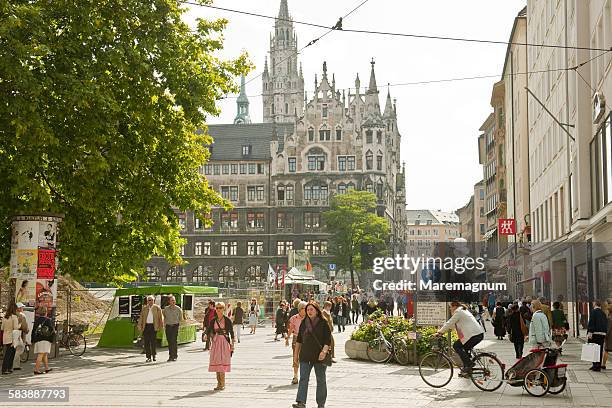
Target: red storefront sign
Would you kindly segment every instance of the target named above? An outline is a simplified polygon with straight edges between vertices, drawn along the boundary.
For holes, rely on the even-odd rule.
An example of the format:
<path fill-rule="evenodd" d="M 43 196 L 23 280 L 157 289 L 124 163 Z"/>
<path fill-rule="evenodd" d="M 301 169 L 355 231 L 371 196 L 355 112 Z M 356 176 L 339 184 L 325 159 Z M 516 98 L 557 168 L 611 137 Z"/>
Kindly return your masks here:
<path fill-rule="evenodd" d="M 512 235 L 516 234 L 516 223 L 515 219 L 498 219 L 498 231 L 499 235 Z"/>
<path fill-rule="evenodd" d="M 55 260 L 56 250 L 50 250 L 40 249 L 38 252 L 38 257 L 37 278 L 42 279 L 53 280 L 55 276 Z"/>

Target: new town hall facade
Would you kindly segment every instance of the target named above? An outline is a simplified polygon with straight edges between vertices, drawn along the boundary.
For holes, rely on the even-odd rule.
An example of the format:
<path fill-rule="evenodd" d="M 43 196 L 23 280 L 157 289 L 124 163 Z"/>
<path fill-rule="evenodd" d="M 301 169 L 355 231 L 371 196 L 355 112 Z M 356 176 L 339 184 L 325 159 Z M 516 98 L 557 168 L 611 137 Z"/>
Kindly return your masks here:
<path fill-rule="evenodd" d="M 375 62 L 371 62 L 368 87 L 362 88 L 357 74 L 354 93 L 336 89 L 334 76 L 330 78 L 324 61 L 320 79 L 315 75 L 315 88 L 309 99 L 304 89 L 304 77 L 297 59 L 297 41 L 286 0 L 282 0 L 263 74 L 263 123 L 251 123 L 243 78 L 237 104 L 237 115 L 233 124 L 208 126 L 208 130 L 214 139 L 210 160 L 202 169 L 212 188 L 233 204 L 233 210 L 212 209 L 213 226 L 209 229 L 190 212 L 179 215 L 187 243 L 184 248 L 185 266 L 171 266 L 162 258 L 153 258 L 147 265 L 147 274 L 152 281 L 204 282 L 235 286 L 248 286 L 265 282 L 269 265 L 283 267 L 295 251 L 308 251 L 313 270 L 320 279 L 327 280 L 328 264 L 334 261 L 328 253 L 329 233 L 325 230 L 322 213 L 329 208 L 329 200 L 335 194 L 343 194 L 352 188 L 374 192 L 378 199 L 377 214 L 388 219 L 392 231 L 389 240 L 389 253 L 404 253 L 406 224 L 404 168 L 400 164 L 400 141 L 395 104 L 388 93 L 382 111 L 375 75 Z"/>

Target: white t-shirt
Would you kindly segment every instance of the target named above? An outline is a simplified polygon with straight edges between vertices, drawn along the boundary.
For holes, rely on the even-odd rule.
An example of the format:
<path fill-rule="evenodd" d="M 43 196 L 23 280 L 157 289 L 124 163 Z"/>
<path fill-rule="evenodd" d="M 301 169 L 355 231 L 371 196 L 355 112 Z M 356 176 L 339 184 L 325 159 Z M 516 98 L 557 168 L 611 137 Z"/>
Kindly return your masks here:
<path fill-rule="evenodd" d="M 154 316 L 152 310 L 152 308 L 149 308 L 149 309 L 146 321 L 147 324 L 153 324 L 154 322 Z"/>

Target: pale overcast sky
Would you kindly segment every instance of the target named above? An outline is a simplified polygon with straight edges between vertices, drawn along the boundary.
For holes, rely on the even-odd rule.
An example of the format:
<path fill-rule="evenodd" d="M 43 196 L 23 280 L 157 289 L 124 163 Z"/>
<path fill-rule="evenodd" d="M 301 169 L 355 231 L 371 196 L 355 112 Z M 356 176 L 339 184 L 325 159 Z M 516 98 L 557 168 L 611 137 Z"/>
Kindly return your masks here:
<path fill-rule="evenodd" d="M 411 209 L 431 209 L 454 210 L 464 205 L 470 197 L 474 183 L 482 179 L 482 169 L 478 162 L 477 142 L 478 130 L 492 109 L 490 103 L 492 85 L 501 78 L 506 46 L 337 32 L 333 32 L 305 50 L 298 57 L 303 66 L 306 92 L 313 93 L 315 72 L 321 78 L 322 63 L 327 60 L 328 72 L 335 74 L 337 88 L 353 88 L 355 77 L 358 72 L 363 86 L 367 86 L 370 69 L 369 61 L 374 57 L 377 82 L 383 107 L 388 83 L 392 84 L 486 75 L 500 75 L 494 78 L 421 85 L 394 86 L 390 88 L 392 98 L 397 98 L 398 125 L 402 136 L 401 155 L 406 164 L 407 180 L 407 206 Z M 426 0 L 370 0 L 343 22 L 345 28 L 507 41 L 516 15 L 526 4 L 525 0 Z M 225 17 L 229 20 L 222 57 L 236 56 L 243 50 L 247 51 L 256 67 L 247 80 L 261 73 L 269 47 L 269 37 L 275 22 L 266 19 L 192 6 L 186 20 L 192 23 L 196 17 L 207 18 Z M 331 27 L 342 16 L 359 4 L 363 0 L 289 0 L 289 10 L 294 20 L 311 22 Z M 277 16 L 280 0 L 216 0 L 215 6 Z M 250 115 L 253 122 L 262 122 L 261 77 L 246 85 L 250 103 Z M 231 123 L 236 113 L 235 99 L 220 100 L 221 116 L 209 118 L 209 123 Z M 321 29 L 295 24 L 299 48 L 326 31 Z"/>

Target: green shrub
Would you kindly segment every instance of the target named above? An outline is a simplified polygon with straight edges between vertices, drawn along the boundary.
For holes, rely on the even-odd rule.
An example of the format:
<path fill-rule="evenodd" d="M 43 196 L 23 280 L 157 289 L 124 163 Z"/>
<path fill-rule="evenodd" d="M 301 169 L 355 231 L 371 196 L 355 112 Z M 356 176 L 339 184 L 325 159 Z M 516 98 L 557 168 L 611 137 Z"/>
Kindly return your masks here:
<path fill-rule="evenodd" d="M 387 339 L 391 338 L 392 333 L 397 333 L 405 338 L 409 347 L 413 347 L 413 340 L 408 337 L 410 332 L 414 338 L 414 321 L 411 319 L 405 319 L 402 317 L 391 317 L 384 315 L 379 309 L 377 311 L 368 316 L 368 321 L 362 324 L 351 334 L 351 340 L 369 342 L 375 339 L 378 335 L 378 326 L 382 327 L 382 332 Z M 419 356 L 432 350 L 430 340 L 437 331 L 438 327 L 428 326 L 419 326 L 416 328 L 417 336 L 417 349 Z M 451 337 L 453 341 L 457 340 L 457 334 L 453 331 Z"/>

